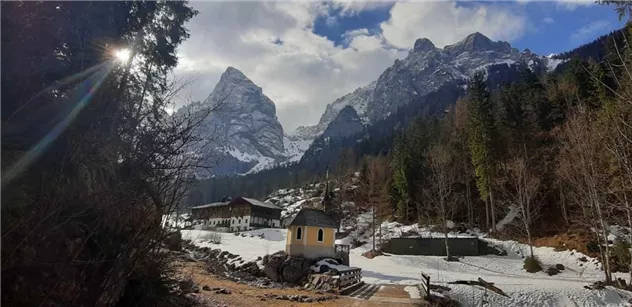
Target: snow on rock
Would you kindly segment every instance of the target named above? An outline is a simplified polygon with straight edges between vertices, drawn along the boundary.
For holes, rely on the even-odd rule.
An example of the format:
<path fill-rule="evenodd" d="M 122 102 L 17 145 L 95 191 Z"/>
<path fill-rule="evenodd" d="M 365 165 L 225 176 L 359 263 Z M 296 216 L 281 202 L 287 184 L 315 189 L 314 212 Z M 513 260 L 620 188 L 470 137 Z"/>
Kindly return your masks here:
<path fill-rule="evenodd" d="M 335 269 L 339 271 L 343 271 L 351 269 L 351 267 L 341 264 L 340 264 L 335 260 L 327 258 L 325 259 L 320 260 L 309 268 L 314 273 L 323 273 L 329 270 L 322 270 L 321 267 L 324 266 L 328 267 L 330 269 Z"/>

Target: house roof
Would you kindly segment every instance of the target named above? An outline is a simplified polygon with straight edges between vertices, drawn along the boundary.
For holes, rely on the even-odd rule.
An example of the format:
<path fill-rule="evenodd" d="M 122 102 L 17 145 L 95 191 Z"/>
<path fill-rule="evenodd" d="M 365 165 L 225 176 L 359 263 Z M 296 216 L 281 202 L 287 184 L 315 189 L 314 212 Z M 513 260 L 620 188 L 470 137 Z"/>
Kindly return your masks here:
<path fill-rule="evenodd" d="M 304 208 L 299 211 L 299 212 L 290 223 L 289 226 L 295 226 L 293 225 L 302 226 L 312 226 L 330 228 L 337 228 L 338 226 L 337 222 L 328 214 L 321 210 Z"/>
<path fill-rule="evenodd" d="M 268 208 L 280 210 L 282 210 L 282 208 L 270 203 L 264 202 L 254 199 L 249 198 L 241 197 L 242 199 L 251 204 L 255 206 L 263 207 Z"/>
<path fill-rule="evenodd" d="M 192 207 L 190 208 L 193 209 L 200 209 L 212 207 L 216 207 L 226 205 L 229 203 L 227 202 L 215 202 L 217 203 L 212 203 L 198 206 Z"/>

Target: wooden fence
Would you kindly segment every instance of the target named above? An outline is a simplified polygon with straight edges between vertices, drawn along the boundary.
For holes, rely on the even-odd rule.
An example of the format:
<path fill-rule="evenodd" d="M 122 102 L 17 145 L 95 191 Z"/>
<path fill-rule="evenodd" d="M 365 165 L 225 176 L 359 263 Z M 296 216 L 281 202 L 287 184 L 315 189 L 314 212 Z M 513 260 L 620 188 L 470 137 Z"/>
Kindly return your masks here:
<path fill-rule="evenodd" d="M 422 272 L 421 273 L 421 280 L 420 289 L 424 298 L 428 298 L 430 295 L 430 276 Z"/>
<path fill-rule="evenodd" d="M 343 271 L 339 271 L 339 289 L 343 289 L 347 287 L 348 286 L 358 283 L 361 281 L 361 269 L 359 268 L 351 268 L 351 269 Z"/>

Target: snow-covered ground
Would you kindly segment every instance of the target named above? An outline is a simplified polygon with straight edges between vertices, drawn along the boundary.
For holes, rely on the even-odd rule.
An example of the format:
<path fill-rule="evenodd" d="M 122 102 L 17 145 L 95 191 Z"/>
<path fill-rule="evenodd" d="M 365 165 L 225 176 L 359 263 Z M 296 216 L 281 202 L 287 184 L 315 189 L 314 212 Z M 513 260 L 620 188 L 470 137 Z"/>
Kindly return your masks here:
<path fill-rule="evenodd" d="M 533 274 L 523 271 L 523 255 L 528 253 L 528 246 L 517 242 L 488 239 L 482 239 L 501 246 L 508 251 L 508 256 L 489 256 L 465 257 L 459 262 L 446 262 L 441 257 L 423 256 L 383 255 L 370 260 L 360 255 L 369 249 L 368 245 L 352 249 L 350 255 L 350 266 L 362 268 L 363 282 L 375 284 L 391 284 L 414 285 L 420 284 L 421 271 L 431 276 L 431 283 L 447 286 L 452 289 L 447 295 L 461 302 L 465 306 L 481 306 L 481 301 L 486 294 L 487 306 L 631 306 L 626 302 L 632 297 L 632 293 L 611 288 L 604 290 L 589 290 L 582 287 L 604 278 L 599 263 L 581 253 L 568 251 L 557 252 L 547 247 L 534 247 L 535 254 L 542 262 L 544 267 L 562 263 L 566 269 L 556 276 L 549 276 L 542 272 Z M 196 245 L 222 249 L 241 256 L 242 260 L 249 261 L 255 260 L 260 256 L 285 249 L 286 229 L 263 229 L 245 232 L 247 237 L 237 236 L 231 233 L 221 233 L 222 239 L 221 244 L 212 244 L 203 238 L 210 231 L 194 230 L 182 230 L 183 238 L 192 240 Z M 479 277 L 494 284 L 508 294 L 509 298 L 503 297 L 480 288 L 464 285 L 451 285 L 446 282 L 458 280 L 477 280 Z M 586 257 L 587 262 L 579 261 L 580 257 Z M 257 236 L 262 233 L 266 236 L 262 239 Z M 411 226 L 394 226 L 389 229 Z"/>

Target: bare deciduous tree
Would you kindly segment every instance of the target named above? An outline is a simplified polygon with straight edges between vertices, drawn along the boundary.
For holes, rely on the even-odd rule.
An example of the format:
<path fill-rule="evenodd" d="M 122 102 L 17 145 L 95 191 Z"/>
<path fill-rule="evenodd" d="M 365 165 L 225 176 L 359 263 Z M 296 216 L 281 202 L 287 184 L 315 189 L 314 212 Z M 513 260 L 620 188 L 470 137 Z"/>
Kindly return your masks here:
<path fill-rule="evenodd" d="M 561 137 L 561 151 L 558 169 L 560 177 L 564 179 L 566 184 L 572 191 L 573 201 L 583 211 L 582 220 L 575 222 L 586 223 L 595 230 L 604 268 L 606 282 L 611 282 L 612 278 L 609 264 L 610 253 L 608 241 L 609 221 L 610 208 L 607 206 L 606 197 L 608 182 L 608 165 L 604 163 L 603 148 L 593 124 L 585 114 L 574 114 L 563 127 Z"/>
<path fill-rule="evenodd" d="M 445 245 L 447 260 L 451 260 L 448 241 L 448 218 L 455 209 L 456 201 L 454 188 L 458 178 L 455 170 L 453 158 L 448 147 L 440 142 L 431 146 L 425 154 L 429 171 L 428 186 L 422 187 L 422 192 L 427 202 L 435 208 L 439 214 L 444 233 Z"/>
<path fill-rule="evenodd" d="M 526 233 L 530 250 L 530 256 L 533 257 L 533 251 L 531 227 L 533 223 L 537 218 L 539 214 L 540 204 L 534 201 L 540 188 L 540 180 L 529 167 L 528 162 L 528 158 L 523 155 L 510 161 L 505 167 L 506 171 L 506 184 L 503 188 L 504 193 L 508 198 L 511 204 L 518 207 L 520 211 L 520 217 L 523 229 Z"/>

